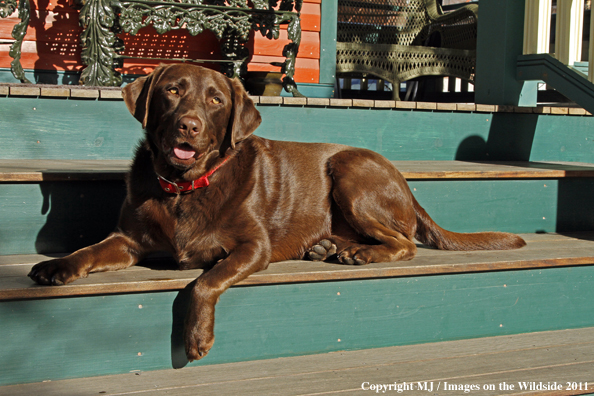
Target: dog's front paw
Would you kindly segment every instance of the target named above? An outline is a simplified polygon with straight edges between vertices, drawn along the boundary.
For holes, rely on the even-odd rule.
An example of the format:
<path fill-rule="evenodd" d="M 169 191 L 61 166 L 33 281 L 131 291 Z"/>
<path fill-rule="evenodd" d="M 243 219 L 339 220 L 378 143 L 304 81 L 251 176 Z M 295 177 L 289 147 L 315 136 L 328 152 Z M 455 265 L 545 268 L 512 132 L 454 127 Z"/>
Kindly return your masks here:
<path fill-rule="evenodd" d="M 32 268 L 28 275 L 32 280 L 41 285 L 64 285 L 82 277 L 86 277 L 88 274 L 81 270 L 80 266 L 66 259 L 53 259 L 36 264 Z"/>
<path fill-rule="evenodd" d="M 214 334 L 209 331 L 205 331 L 197 327 L 190 328 L 187 324 L 186 326 L 184 336 L 186 355 L 189 361 L 199 360 L 203 358 L 208 354 L 214 343 Z"/>
<path fill-rule="evenodd" d="M 306 253 L 306 257 L 314 261 L 323 261 L 336 254 L 337 246 L 331 241 L 327 239 L 324 239 L 317 244 L 311 247 Z"/>

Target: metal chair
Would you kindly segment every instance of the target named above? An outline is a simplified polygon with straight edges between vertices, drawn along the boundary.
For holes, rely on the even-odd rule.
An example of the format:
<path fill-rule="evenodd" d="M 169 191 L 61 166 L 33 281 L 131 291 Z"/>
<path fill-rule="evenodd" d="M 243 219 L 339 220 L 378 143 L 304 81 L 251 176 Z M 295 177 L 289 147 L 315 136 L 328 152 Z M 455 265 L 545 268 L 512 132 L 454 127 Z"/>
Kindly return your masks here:
<path fill-rule="evenodd" d="M 393 98 L 399 101 L 399 88 L 400 82 L 423 76 L 451 76 L 473 82 L 476 56 L 476 46 L 478 5 L 474 4 L 463 6 L 452 12 L 444 13 L 440 5 L 434 0 L 338 0 L 337 53 L 337 77 L 354 73 L 365 76 L 372 75 L 393 83 Z"/>

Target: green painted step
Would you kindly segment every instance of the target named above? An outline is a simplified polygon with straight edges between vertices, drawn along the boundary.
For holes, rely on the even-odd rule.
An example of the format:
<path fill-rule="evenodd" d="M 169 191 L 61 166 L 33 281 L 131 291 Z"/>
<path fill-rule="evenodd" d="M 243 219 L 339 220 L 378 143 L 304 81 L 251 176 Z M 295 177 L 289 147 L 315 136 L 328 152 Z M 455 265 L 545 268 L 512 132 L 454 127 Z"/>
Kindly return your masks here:
<path fill-rule="evenodd" d="M 504 162 L 491 163 L 456 161 L 397 161 L 393 162 L 407 178 L 416 198 L 438 224 L 447 229 L 462 232 L 493 230 L 515 232 L 557 232 L 594 230 L 594 212 L 589 200 L 594 193 L 594 165 L 585 163 L 550 163 Z M 0 254 L 23 254 L 69 252 L 102 240 L 115 226 L 125 194 L 124 178 L 129 162 L 124 160 L 0 160 L 0 222 L 11 227 L 0 227 Z"/>
<path fill-rule="evenodd" d="M 594 164 L 588 163 L 564 162 L 489 161 L 391 161 L 408 180 L 449 179 L 484 179 L 559 178 L 594 177 Z M 33 160 L 0 159 L 0 182 L 78 181 L 99 180 L 124 180 L 126 174 L 131 163 L 131 160 Z"/>
<path fill-rule="evenodd" d="M 244 286 L 281 284 L 323 281 L 341 281 L 357 279 L 372 279 L 394 277 L 498 271 L 586 265 L 594 264 L 594 232 L 587 233 L 547 234 L 519 234 L 527 241 L 528 246 L 518 250 L 502 251 L 460 252 L 445 251 L 419 246 L 419 250 L 414 260 L 395 263 L 378 263 L 362 266 L 350 266 L 298 260 L 270 264 L 269 269 L 254 274 L 238 284 Z M 37 286 L 26 276 L 35 263 L 63 255 L 0 255 L 0 300 L 12 300 L 111 294 L 135 292 L 146 292 L 182 289 L 201 274 L 202 270 L 178 271 L 175 262 L 166 255 L 157 255 L 146 260 L 142 263 L 122 271 L 92 274 L 71 284 L 59 287 Z"/>
<path fill-rule="evenodd" d="M 544 234 L 523 235 L 529 244 L 523 249 L 499 252 L 448 252 L 421 248 L 417 257 L 409 262 L 379 263 L 361 267 L 336 264 L 295 261 L 272 264 L 268 270 L 253 275 L 224 294 L 217 306 L 216 343 L 209 355 L 201 361 L 187 366 L 197 366 L 442 341 L 594 326 L 594 234 Z M 4 338 L 0 346 L 0 384 L 4 385 L 163 369 L 186 366 L 180 336 L 187 291 L 183 288 L 201 271 L 176 271 L 160 258 L 120 272 L 97 273 L 63 287 L 36 286 L 25 276 L 32 264 L 43 257 L 2 256 L 0 263 L 0 331 Z"/>
<path fill-rule="evenodd" d="M 535 394 L 566 395 L 589 394 L 594 393 L 594 374 L 591 357 L 594 353 L 594 328 L 544 332 L 415 345 L 340 352 L 188 368 L 181 370 L 165 370 L 46 382 L 0 387 L 0 394 L 15 396 L 43 395 L 50 396 L 76 395 L 81 396 L 142 394 L 159 395 L 232 395 L 241 389 L 241 395 L 338 395 L 359 392 L 363 394 L 450 395 L 473 394 L 483 396 L 494 395 Z M 560 386 L 561 391 L 546 392 L 535 390 L 541 382 L 551 388 Z M 375 392 L 374 388 L 379 384 L 388 387 Z"/>
<path fill-rule="evenodd" d="M 594 151 L 594 117 L 544 114 L 533 114 L 530 108 L 524 109 L 531 114 L 501 111 L 478 112 L 475 105 L 470 106 L 474 111 L 436 111 L 437 105 L 429 106 L 423 111 L 395 107 L 379 108 L 373 101 L 358 108 L 352 100 L 349 107 L 332 106 L 330 99 L 318 99 L 320 105 L 288 105 L 259 103 L 257 107 L 264 120 L 256 133 L 262 137 L 285 140 L 340 143 L 372 149 L 392 160 L 499 160 L 591 162 Z M 122 100 L 96 98 L 5 96 L 0 96 L 0 120 L 6 133 L 0 134 L 0 159 L 130 159 L 142 133 L 140 125 L 129 113 Z M 97 97 L 104 91 L 95 90 Z M 39 93 L 42 88 L 35 88 Z"/>

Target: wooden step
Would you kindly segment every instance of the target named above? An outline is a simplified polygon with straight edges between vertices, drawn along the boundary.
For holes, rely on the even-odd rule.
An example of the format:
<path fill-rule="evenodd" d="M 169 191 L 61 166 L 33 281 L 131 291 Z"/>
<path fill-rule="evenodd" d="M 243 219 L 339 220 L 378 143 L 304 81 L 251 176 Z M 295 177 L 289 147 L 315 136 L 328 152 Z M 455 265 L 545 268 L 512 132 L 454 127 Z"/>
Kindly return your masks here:
<path fill-rule="evenodd" d="M 588 163 L 564 162 L 539 162 L 505 161 L 481 162 L 459 161 L 391 161 L 408 180 L 445 179 L 487 179 L 496 178 L 511 179 L 534 178 L 542 179 L 553 178 L 594 177 L 594 164 Z M 130 161 L 124 160 L 0 160 L 0 182 L 76 181 L 85 180 L 123 180 L 130 165 Z"/>
<path fill-rule="evenodd" d="M 557 161 L 591 162 L 593 142 L 590 136 L 594 121 L 583 109 L 550 107 L 540 108 L 513 107 L 467 104 L 430 104 L 403 102 L 390 102 L 307 98 L 262 98 L 257 106 L 264 120 L 255 134 L 266 138 L 312 142 L 331 142 L 372 149 L 392 160 L 450 160 L 457 159 Z M 83 92 L 101 97 L 97 99 L 72 98 L 73 88 L 66 89 L 72 97 L 68 99 L 43 97 L 43 88 L 17 86 L 4 88 L 4 94 L 15 91 L 8 96 L 2 96 L 2 85 L 0 89 L 3 129 L 12 132 L 1 137 L 0 159 L 131 159 L 139 139 L 144 135 L 139 123 L 131 116 L 122 100 L 103 100 L 104 90 L 88 89 Z M 117 90 L 107 95 L 120 94 Z"/>
<path fill-rule="evenodd" d="M 578 233 L 571 235 L 547 234 L 522 234 L 528 245 L 522 249 L 505 251 L 452 252 L 427 248 L 420 244 L 417 256 L 411 261 L 388 263 L 374 263 L 363 266 L 350 266 L 333 263 L 302 261 L 297 260 L 270 264 L 268 269 L 252 275 L 237 285 L 257 285 L 383 278 L 525 269 L 588 265 L 594 264 L 594 233 Z M 26 276 L 35 263 L 51 258 L 44 255 L 12 255 L 0 257 L 0 300 L 28 299 L 105 294 L 175 290 L 181 290 L 202 273 L 202 270 L 179 271 L 171 258 L 149 258 L 137 266 L 115 272 L 95 273 L 64 286 L 52 287 L 36 285 Z"/>
<path fill-rule="evenodd" d="M 370 394 L 439 395 L 577 395 L 594 393 L 594 327 L 587 328 L 443 342 L 409 346 L 401 346 L 244 362 L 171 370 L 144 372 L 138 371 L 117 375 L 54 381 L 0 387 L 0 394 L 15 396 L 43 395 L 48 396 L 75 395 L 79 396 L 148 394 L 156 396 L 165 395 L 228 395 L 240 393 L 244 395 L 338 395 L 357 393 Z M 374 390 L 377 385 L 389 387 L 378 391 Z M 557 390 L 539 390 L 543 385 Z"/>
<path fill-rule="evenodd" d="M 336 263 L 316 263 L 298 260 L 271 264 L 267 270 L 253 275 L 224 293 L 217 305 L 214 347 L 206 358 L 197 362 L 187 363 L 183 343 L 183 325 L 190 288 L 186 287 L 201 271 L 178 271 L 170 260 L 156 258 L 126 270 L 92 274 L 64 287 L 37 286 L 26 276 L 31 266 L 46 256 L 2 256 L 0 266 L 0 330 L 5 339 L 0 345 L 0 385 L 9 385 L 184 367 L 190 367 L 344 351 L 349 351 L 594 326 L 594 233 L 573 234 L 523 234 L 529 245 L 513 251 L 451 252 L 420 248 L 417 257 L 408 262 L 347 266 Z M 413 376 L 414 380 L 448 378 L 428 370 L 428 377 Z M 465 378 L 466 370 L 453 365 L 451 375 Z M 544 366 L 572 368 L 560 360 Z M 407 376 L 394 376 L 387 382 L 404 381 Z M 587 380 L 568 376 L 564 381 Z M 505 370 L 498 381 L 508 381 Z M 497 350 L 489 349 L 497 358 Z"/>
<path fill-rule="evenodd" d="M 410 187 L 418 201 L 439 225 L 452 231 L 467 232 L 492 230 L 520 233 L 545 232 L 594 231 L 594 213 L 588 199 L 594 192 L 594 163 L 527 162 L 412 161 L 392 161 L 409 181 Z M 0 207 L 0 223 L 11 224 L 11 232 L 2 234 L 0 245 L 0 254 L 23 254 L 69 252 L 100 241 L 114 229 L 125 194 L 124 179 L 130 163 L 128 160 L 9 160 L 0 160 L 0 192 L 3 201 Z"/>
<path fill-rule="evenodd" d="M 123 180 L 132 162 L 128 160 L 12 160 L 0 159 L 0 182 L 31 182 L 54 181 L 109 180 Z"/>

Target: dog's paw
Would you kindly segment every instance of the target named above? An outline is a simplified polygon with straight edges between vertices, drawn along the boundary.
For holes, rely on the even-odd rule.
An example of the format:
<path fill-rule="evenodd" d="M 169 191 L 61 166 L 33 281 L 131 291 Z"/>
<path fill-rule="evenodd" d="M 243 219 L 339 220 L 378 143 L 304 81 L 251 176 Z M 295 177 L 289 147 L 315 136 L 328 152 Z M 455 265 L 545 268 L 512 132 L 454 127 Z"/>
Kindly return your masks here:
<path fill-rule="evenodd" d="M 53 285 L 58 286 L 67 284 L 79 278 L 88 276 L 83 270 L 82 272 L 79 266 L 65 259 L 54 259 L 39 263 L 33 266 L 28 275 L 32 280 L 41 285 Z"/>
<path fill-rule="evenodd" d="M 306 252 L 305 256 L 313 261 L 323 261 L 336 254 L 337 246 L 331 241 L 327 239 L 324 239 L 317 244 L 312 247 Z"/>
<path fill-rule="evenodd" d="M 186 327 L 184 338 L 185 344 L 186 355 L 189 361 L 199 360 L 203 358 L 208 354 L 214 343 L 214 334 L 211 332 L 204 332 L 199 329 Z"/>
<path fill-rule="evenodd" d="M 371 255 L 367 252 L 365 248 L 356 245 L 347 248 L 342 251 L 338 254 L 338 259 L 341 263 L 349 265 L 362 265 L 369 264 L 372 260 Z"/>

